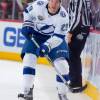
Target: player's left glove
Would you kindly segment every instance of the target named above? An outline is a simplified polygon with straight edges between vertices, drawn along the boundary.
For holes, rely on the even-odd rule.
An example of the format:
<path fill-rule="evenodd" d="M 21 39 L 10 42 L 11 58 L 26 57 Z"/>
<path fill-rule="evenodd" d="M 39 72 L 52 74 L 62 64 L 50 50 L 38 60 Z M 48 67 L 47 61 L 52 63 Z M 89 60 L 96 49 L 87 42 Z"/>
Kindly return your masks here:
<path fill-rule="evenodd" d="M 50 51 L 48 46 L 44 44 L 39 47 L 41 48 L 37 48 L 36 52 L 37 56 L 43 57 L 49 53 L 49 51 Z"/>

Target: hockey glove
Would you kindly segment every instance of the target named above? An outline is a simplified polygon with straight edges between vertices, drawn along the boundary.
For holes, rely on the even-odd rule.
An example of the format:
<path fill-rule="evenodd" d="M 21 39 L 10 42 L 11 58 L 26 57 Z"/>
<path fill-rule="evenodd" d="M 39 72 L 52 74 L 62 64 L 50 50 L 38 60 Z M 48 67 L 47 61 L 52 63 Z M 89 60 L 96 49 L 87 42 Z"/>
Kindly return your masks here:
<path fill-rule="evenodd" d="M 49 49 L 48 46 L 43 44 L 43 46 L 42 44 L 39 49 L 38 47 L 36 51 L 37 56 L 43 57 L 49 53 Z"/>

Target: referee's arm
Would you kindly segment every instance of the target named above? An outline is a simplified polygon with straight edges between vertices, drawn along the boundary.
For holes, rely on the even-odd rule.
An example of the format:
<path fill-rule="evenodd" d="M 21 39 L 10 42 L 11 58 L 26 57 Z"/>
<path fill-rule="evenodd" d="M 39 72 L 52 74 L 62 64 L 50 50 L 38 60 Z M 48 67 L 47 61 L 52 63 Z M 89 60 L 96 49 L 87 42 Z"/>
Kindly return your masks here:
<path fill-rule="evenodd" d="M 82 5 L 82 3 L 83 5 L 82 0 L 77 0 L 76 5 L 74 2 L 74 7 L 75 5 L 74 9 L 75 8 L 73 20 L 69 30 L 69 33 L 73 34 L 74 29 L 76 29 L 76 28 L 79 24 L 81 19 Z M 69 8 L 71 6 L 70 4 Z M 74 0 L 72 0 L 72 1 L 73 1 Z"/>
<path fill-rule="evenodd" d="M 69 29 L 69 31 L 66 36 L 66 37 L 68 41 L 69 44 L 71 41 L 71 39 L 74 33 L 74 31 L 78 26 L 80 22 L 81 18 L 82 6 L 82 0 L 77 0 L 77 1 L 76 5 L 74 2 L 74 4 L 73 3 L 73 1 L 75 0 L 72 0 L 69 6 L 69 10 L 71 6 L 72 3 L 73 5 L 74 5 L 74 8 L 75 8 L 73 20 Z"/>

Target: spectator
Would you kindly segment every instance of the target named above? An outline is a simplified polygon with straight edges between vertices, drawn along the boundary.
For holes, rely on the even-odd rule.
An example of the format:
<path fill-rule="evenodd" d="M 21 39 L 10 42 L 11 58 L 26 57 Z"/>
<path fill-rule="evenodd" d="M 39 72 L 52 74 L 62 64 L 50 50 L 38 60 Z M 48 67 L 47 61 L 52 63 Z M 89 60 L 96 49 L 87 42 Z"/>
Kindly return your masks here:
<path fill-rule="evenodd" d="M 22 15 L 24 15 L 22 13 L 25 8 L 27 7 L 28 3 L 33 2 L 31 1 L 36 1 L 34 0 L 16 0 L 17 3 L 19 8 L 18 15 L 18 19 L 22 19 Z"/>
<path fill-rule="evenodd" d="M 24 8 L 23 7 L 22 0 L 16 0 L 17 3 L 21 11 L 23 11 Z"/>
<path fill-rule="evenodd" d="M 92 12 L 92 24 L 95 29 L 98 27 L 99 29 L 100 25 L 100 1 L 98 0 L 92 0 L 91 8 Z"/>
<path fill-rule="evenodd" d="M 8 4 L 7 0 L 2 0 L 2 2 L 0 4 L 2 12 L 1 17 L 3 19 L 7 18 L 7 12 Z"/>
<path fill-rule="evenodd" d="M 29 3 L 33 1 L 36 1 L 34 0 L 16 0 L 19 7 L 22 12 L 24 9 L 24 7 L 25 9 L 28 4 Z"/>

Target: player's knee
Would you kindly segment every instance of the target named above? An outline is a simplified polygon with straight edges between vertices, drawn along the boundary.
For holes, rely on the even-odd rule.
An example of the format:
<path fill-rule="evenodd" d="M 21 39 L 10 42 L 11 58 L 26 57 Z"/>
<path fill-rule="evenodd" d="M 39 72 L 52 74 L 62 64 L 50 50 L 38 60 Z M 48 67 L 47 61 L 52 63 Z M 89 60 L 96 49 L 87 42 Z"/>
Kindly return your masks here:
<path fill-rule="evenodd" d="M 23 59 L 23 66 L 24 66 L 23 70 L 23 74 L 26 75 L 35 75 L 35 68 L 37 60 L 37 58 L 34 54 L 28 53 L 26 53 Z"/>
<path fill-rule="evenodd" d="M 37 62 L 37 59 L 36 55 L 30 53 L 26 53 L 24 56 L 23 61 L 23 66 L 27 66 L 33 68 L 35 67 Z"/>
<path fill-rule="evenodd" d="M 59 72 L 63 75 L 65 75 L 69 73 L 69 67 L 67 62 L 66 59 L 63 58 L 59 58 L 54 61 L 54 65 Z"/>

